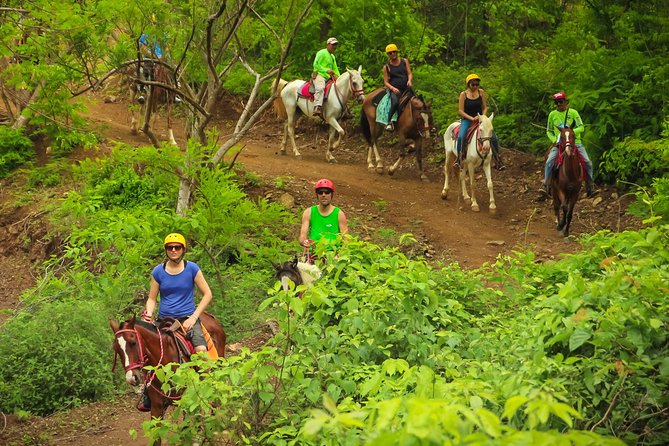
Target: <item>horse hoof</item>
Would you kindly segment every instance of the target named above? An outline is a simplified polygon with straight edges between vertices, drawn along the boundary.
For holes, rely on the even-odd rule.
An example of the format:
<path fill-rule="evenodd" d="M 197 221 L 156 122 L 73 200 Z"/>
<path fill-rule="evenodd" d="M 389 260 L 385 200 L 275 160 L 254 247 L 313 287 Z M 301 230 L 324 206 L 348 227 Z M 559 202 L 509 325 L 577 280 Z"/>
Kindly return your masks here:
<path fill-rule="evenodd" d="M 389 169 L 388 171 L 388 175 L 391 176 L 393 176 L 395 172 L 394 170 Z"/>
<path fill-rule="evenodd" d="M 471 206 L 473 207 L 471 208 L 473 212 L 479 212 L 480 210 L 479 206 L 477 205 L 473 205 L 475 206 Z"/>
<path fill-rule="evenodd" d="M 447 200 L 448 196 L 448 193 L 446 192 L 442 192 L 441 195 L 442 200 Z"/>
<path fill-rule="evenodd" d="M 429 183 L 430 181 L 428 177 L 424 175 L 421 175 L 421 180 L 425 183 Z"/>
<path fill-rule="evenodd" d="M 375 168 L 376 172 L 376 173 L 381 175 L 384 174 L 384 168 L 381 166 L 379 166 Z"/>
<path fill-rule="evenodd" d="M 489 207 L 489 212 L 492 214 L 496 214 L 497 210 L 495 207 L 491 207 L 490 209 Z"/>

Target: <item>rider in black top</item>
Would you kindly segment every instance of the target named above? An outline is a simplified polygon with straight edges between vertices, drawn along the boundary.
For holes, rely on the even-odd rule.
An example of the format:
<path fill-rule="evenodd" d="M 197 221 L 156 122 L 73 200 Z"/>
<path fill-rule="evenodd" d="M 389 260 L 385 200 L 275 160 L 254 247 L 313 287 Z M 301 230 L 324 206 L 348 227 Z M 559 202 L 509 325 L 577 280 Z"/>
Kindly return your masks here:
<path fill-rule="evenodd" d="M 400 98 L 404 92 L 412 87 L 413 80 L 410 65 L 408 59 L 399 58 L 398 53 L 398 47 L 394 44 L 390 44 L 386 46 L 386 52 L 389 58 L 388 62 L 384 67 L 384 85 L 390 93 L 390 97 L 391 103 L 388 118 L 388 123 L 386 130 L 393 130 L 391 119 L 398 107 Z"/>

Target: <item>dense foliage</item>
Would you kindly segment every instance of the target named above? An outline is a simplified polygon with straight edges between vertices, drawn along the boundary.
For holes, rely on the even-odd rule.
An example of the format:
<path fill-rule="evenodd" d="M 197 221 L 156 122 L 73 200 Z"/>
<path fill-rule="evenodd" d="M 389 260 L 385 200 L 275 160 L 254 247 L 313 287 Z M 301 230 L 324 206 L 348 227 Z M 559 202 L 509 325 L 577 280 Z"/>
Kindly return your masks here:
<path fill-rule="evenodd" d="M 587 240 L 590 249 L 557 262 L 536 265 L 532 255 L 502 259 L 487 271 L 465 272 L 454 266 L 432 268 L 422 262 L 410 260 L 395 250 L 384 250 L 358 242 L 349 242 L 336 258 L 329 257 L 326 276 L 300 298 L 273 287 L 263 306 L 278 305 L 283 309 L 283 335 L 261 351 L 223 361 L 198 365 L 206 370 L 201 382 L 191 367 L 164 371 L 177 383 L 189 386 L 171 421 L 153 422 L 152 435 L 166 435 L 179 444 L 224 436 L 234 442 L 273 444 L 444 444 L 450 442 L 472 442 L 476 444 L 623 444 L 594 435 L 614 433 L 629 443 L 666 444 L 669 439 L 665 414 L 669 402 L 668 305 L 669 225 L 638 232 L 602 233 Z"/>

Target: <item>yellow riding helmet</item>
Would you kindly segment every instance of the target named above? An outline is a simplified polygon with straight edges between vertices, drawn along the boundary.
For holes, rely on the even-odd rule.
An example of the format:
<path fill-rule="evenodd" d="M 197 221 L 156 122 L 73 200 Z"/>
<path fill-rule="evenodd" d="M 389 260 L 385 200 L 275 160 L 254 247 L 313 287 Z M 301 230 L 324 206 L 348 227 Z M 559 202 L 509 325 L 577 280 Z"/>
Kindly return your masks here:
<path fill-rule="evenodd" d="M 398 47 L 393 43 L 386 45 L 385 52 L 388 53 L 394 51 L 398 51 Z"/>
<path fill-rule="evenodd" d="M 185 249 L 186 247 L 186 241 L 184 237 L 184 236 L 178 233 L 170 233 L 165 237 L 164 242 L 164 246 L 168 244 L 169 243 L 177 243 L 181 244 Z"/>
<path fill-rule="evenodd" d="M 469 82 L 473 80 L 479 80 L 480 82 L 480 77 L 476 74 L 471 74 L 466 77 L 466 85 L 469 85 Z"/>

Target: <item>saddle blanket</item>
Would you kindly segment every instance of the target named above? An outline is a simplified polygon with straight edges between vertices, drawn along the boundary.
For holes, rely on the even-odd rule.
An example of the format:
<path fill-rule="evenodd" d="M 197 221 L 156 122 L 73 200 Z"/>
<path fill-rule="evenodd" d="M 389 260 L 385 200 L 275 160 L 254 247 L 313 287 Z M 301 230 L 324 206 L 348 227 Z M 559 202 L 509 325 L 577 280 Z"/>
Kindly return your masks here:
<path fill-rule="evenodd" d="M 390 93 L 386 92 L 378 103 L 376 111 L 376 122 L 384 126 L 388 125 L 388 114 L 391 106 Z M 392 121 L 397 122 L 398 118 L 397 110 L 392 117 Z"/>
<path fill-rule="evenodd" d="M 306 98 L 310 101 L 314 101 L 314 94 L 309 92 L 310 82 L 306 81 L 298 90 L 298 96 L 301 97 Z M 335 81 L 328 81 L 325 86 L 324 95 L 324 100 L 327 99 L 331 88 Z"/>

